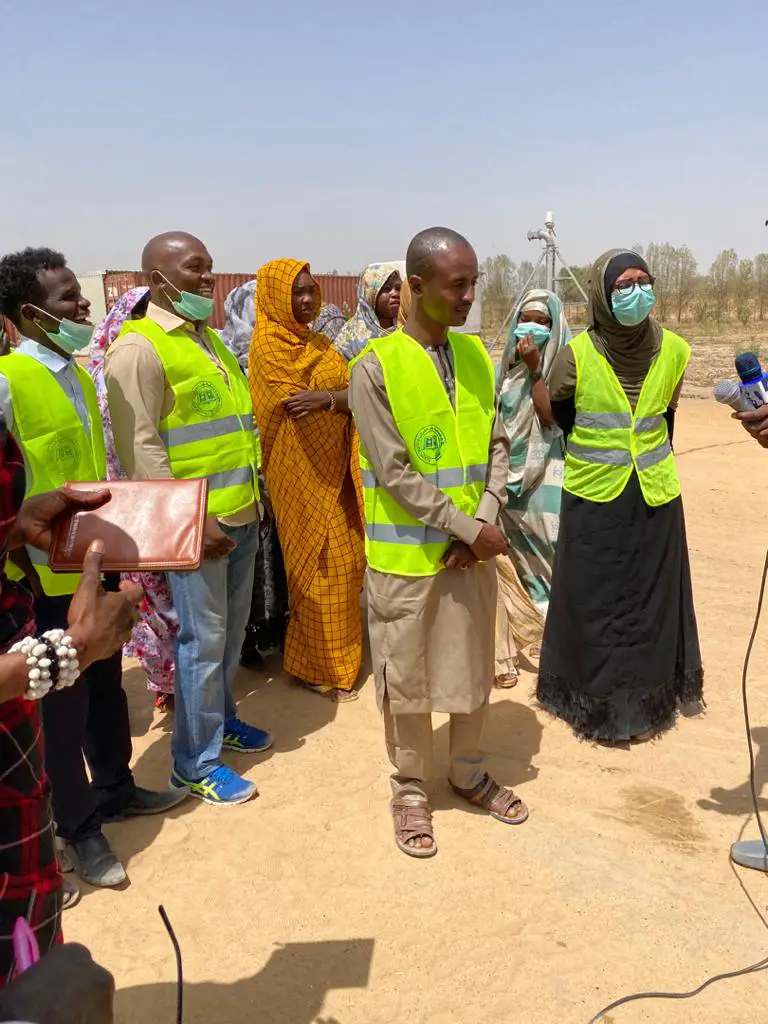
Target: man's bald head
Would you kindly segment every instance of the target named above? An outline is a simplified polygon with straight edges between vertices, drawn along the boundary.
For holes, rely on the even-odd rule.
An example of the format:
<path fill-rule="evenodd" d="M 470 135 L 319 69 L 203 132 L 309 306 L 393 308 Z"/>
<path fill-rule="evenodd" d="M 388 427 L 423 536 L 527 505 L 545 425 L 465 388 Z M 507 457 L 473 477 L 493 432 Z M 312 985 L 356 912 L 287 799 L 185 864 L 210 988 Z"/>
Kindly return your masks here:
<path fill-rule="evenodd" d="M 406 272 L 408 276 L 417 275 L 422 278 L 430 277 L 434 269 L 436 259 L 440 253 L 447 252 L 458 247 L 474 251 L 466 238 L 459 233 L 451 229 L 443 227 L 433 227 L 419 232 L 412 240 L 408 247 L 406 257 Z"/>
<path fill-rule="evenodd" d="M 169 261 L 176 261 L 181 254 L 185 254 L 191 250 L 200 250 L 208 252 L 202 241 L 187 232 L 172 231 L 160 234 L 152 238 L 146 245 L 142 254 L 142 270 L 148 278 L 152 270 L 159 269 Z"/>
<path fill-rule="evenodd" d="M 173 311 L 173 302 L 178 300 L 181 292 L 186 291 L 196 295 L 213 296 L 215 278 L 212 271 L 213 261 L 205 245 L 201 240 L 186 232 L 174 231 L 157 235 L 148 242 L 142 254 L 142 269 L 151 290 L 152 301 L 169 311 Z"/>
<path fill-rule="evenodd" d="M 478 274 L 478 265 L 476 253 L 466 238 L 457 232 L 443 227 L 434 227 L 423 231 L 415 236 L 408 247 L 406 258 L 406 268 L 412 295 L 412 310 L 414 319 L 428 332 L 445 333 L 450 326 L 459 326 L 465 323 L 472 306 Z"/>

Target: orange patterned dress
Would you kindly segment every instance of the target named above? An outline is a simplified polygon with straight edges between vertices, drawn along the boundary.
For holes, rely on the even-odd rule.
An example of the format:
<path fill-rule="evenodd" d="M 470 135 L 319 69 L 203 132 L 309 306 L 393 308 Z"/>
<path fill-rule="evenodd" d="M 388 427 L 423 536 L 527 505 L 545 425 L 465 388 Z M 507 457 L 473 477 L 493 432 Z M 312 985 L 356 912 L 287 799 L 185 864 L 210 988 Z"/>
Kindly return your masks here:
<path fill-rule="evenodd" d="M 348 387 L 347 366 L 327 338 L 298 323 L 292 314 L 291 294 L 295 279 L 309 264 L 284 258 L 267 264 L 258 271 L 256 293 L 256 324 L 249 356 L 249 378 L 262 449 L 263 469 L 275 515 L 287 575 L 290 599 L 290 618 L 286 636 L 284 670 L 313 686 L 351 691 L 359 672 L 362 654 L 360 597 L 365 569 L 362 490 L 357 449 L 357 435 L 350 415 L 321 411 L 297 420 L 285 415 L 283 401 L 302 390 L 337 391 Z"/>

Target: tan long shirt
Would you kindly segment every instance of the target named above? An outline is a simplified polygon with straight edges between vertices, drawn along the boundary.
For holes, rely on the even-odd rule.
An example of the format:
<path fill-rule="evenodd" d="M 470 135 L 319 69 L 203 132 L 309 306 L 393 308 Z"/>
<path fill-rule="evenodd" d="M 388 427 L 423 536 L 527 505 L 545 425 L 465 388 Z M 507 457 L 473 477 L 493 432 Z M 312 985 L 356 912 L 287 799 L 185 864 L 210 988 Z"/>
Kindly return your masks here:
<path fill-rule="evenodd" d="M 496 602 L 496 569 L 494 560 L 466 570 L 444 570 L 431 577 L 405 577 L 368 570 L 367 581 L 370 638 L 377 699 L 381 708 L 386 694 L 393 714 L 442 712 L 466 715 L 486 702 L 493 682 Z M 474 520 L 457 509 L 446 495 L 411 468 L 405 444 L 395 424 L 388 399 L 381 365 L 374 353 L 368 353 L 352 368 L 349 398 L 359 434 L 380 485 L 417 519 L 471 545 L 477 537 L 483 521 L 495 523 L 506 500 L 509 442 L 498 410 L 492 433 L 486 489 Z M 453 371 L 449 347 L 427 350 L 453 399 Z"/>
<path fill-rule="evenodd" d="M 105 353 L 104 376 L 115 447 L 120 464 L 129 479 L 167 479 L 173 476 L 166 449 L 159 435 L 159 424 L 172 410 L 175 398 L 156 350 L 146 336 L 137 332 L 128 332 Z M 167 332 L 180 328 L 190 335 L 190 342 L 201 347 L 226 379 L 227 373 L 212 348 L 206 331 L 150 302 L 145 315 Z M 254 504 L 223 521 L 232 526 L 245 525 L 258 519 L 258 506 Z"/>

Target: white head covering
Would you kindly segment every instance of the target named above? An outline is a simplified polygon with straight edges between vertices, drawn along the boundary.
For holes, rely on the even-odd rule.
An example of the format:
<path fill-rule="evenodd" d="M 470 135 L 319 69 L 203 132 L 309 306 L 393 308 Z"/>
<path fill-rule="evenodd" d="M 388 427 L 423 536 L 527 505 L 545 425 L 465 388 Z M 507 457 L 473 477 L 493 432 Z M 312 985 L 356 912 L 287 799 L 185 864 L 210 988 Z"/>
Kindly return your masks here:
<path fill-rule="evenodd" d="M 533 311 L 541 313 L 551 318 L 551 314 L 547 301 L 531 297 L 529 298 L 524 298 L 517 313 L 518 318 L 521 313 L 525 311 Z M 534 293 L 527 293 L 531 295 Z"/>

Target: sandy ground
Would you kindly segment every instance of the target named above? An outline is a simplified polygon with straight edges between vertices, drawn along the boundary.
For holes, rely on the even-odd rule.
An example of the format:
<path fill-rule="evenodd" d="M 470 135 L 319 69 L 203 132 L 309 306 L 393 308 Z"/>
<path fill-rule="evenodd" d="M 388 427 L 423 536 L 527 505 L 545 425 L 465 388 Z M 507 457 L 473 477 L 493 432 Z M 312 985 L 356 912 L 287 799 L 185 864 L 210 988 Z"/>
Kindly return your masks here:
<path fill-rule="evenodd" d="M 276 732 L 272 755 L 232 760 L 260 787 L 260 799 L 241 807 L 220 810 L 189 800 L 165 820 L 136 821 L 110 827 L 110 837 L 128 869 L 131 886 L 122 892 L 89 892 L 65 920 L 67 938 L 84 941 L 118 979 L 117 1018 L 121 1024 L 174 1021 L 175 961 L 156 909 L 163 902 L 182 942 L 186 983 L 185 1024 L 381 1024 L 404 1020 L 416 1024 L 583 1024 L 615 997 L 642 989 L 690 989 L 714 973 L 751 964 L 768 954 L 768 878 L 731 868 L 728 847 L 739 836 L 753 837 L 739 681 L 768 535 L 762 498 L 768 458 L 714 402 L 688 400 L 679 412 L 676 445 L 683 482 L 709 710 L 699 719 L 684 719 L 662 741 L 627 751 L 588 746 L 534 707 L 531 674 L 510 694 L 495 694 L 486 744 L 496 778 L 517 788 L 533 810 L 528 824 L 512 829 L 458 806 L 444 782 L 446 721 L 435 719 L 439 775 L 433 789 L 439 856 L 432 861 L 410 861 L 393 846 L 382 730 L 370 683 L 358 703 L 339 708 L 287 684 L 278 673 L 240 674 L 242 716 Z M 643 1002 L 614 1011 L 604 1020 L 619 1024 L 643 1021 L 751 1024 L 768 1020 L 768 974 L 719 983 L 692 1002 Z M 136 776 L 143 785 L 162 786 L 168 778 L 170 720 L 154 714 L 140 670 L 131 667 L 127 680 L 135 740 Z M 768 668 L 757 653 L 750 688 L 761 781 L 768 769 L 768 693 Z"/>

